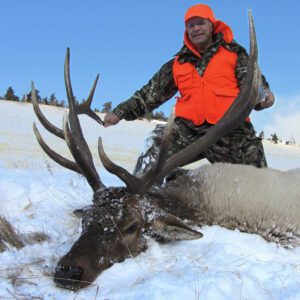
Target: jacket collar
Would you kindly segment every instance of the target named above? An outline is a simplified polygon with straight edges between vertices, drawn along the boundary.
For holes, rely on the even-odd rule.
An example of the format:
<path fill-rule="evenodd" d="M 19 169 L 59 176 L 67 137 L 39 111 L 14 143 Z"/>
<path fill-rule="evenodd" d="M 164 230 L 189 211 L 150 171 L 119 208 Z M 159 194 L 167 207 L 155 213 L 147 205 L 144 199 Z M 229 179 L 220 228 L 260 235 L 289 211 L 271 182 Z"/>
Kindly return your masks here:
<path fill-rule="evenodd" d="M 178 56 L 179 58 L 179 62 L 183 63 L 186 62 L 194 62 L 198 61 L 201 56 L 199 53 L 194 51 L 184 43 L 183 47 L 180 50 L 175 56 Z M 207 50 L 208 52 L 213 47 L 218 47 L 226 43 L 225 42 L 223 39 L 223 33 L 221 32 L 219 33 L 214 35 L 213 38 L 213 43 L 211 47 Z"/>

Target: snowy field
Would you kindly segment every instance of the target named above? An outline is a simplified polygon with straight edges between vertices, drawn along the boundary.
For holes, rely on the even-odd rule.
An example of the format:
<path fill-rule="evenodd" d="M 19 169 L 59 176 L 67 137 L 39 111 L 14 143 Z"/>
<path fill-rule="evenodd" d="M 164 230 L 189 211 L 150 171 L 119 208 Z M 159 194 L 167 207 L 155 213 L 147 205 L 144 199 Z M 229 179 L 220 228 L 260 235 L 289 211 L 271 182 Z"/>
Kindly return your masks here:
<path fill-rule="evenodd" d="M 116 264 L 102 273 L 90 287 L 77 292 L 71 292 L 57 288 L 53 282 L 53 273 L 58 259 L 67 252 L 80 233 L 80 220 L 72 215 L 72 210 L 91 203 L 92 193 L 91 189 L 82 177 L 57 165 L 46 156 L 36 142 L 32 129 L 32 121 L 36 120 L 31 105 L 4 101 L 0 101 L 0 214 L 5 216 L 23 233 L 43 230 L 51 239 L 40 244 L 28 245 L 19 250 L 12 248 L 0 254 L 0 299 L 177 299 L 217 299 L 236 300 L 283 299 L 300 300 L 300 248 L 286 249 L 265 241 L 259 236 L 227 230 L 217 226 L 201 228 L 204 238 L 198 240 L 178 242 L 162 245 L 150 239 L 148 241 L 149 249 L 135 258 L 131 258 Z M 84 116 L 81 119 L 86 138 L 92 150 L 101 178 L 106 185 L 121 185 L 120 181 L 101 167 L 96 148 L 98 136 L 101 135 L 107 152 L 114 161 L 131 171 L 138 155 L 144 146 L 144 139 L 156 124 L 145 121 L 122 122 L 116 126 L 105 129 L 95 122 Z M 287 146 L 281 146 L 265 143 L 265 150 L 270 167 L 282 170 L 300 168 L 300 149 Z M 37 125 L 48 144 L 65 156 L 69 156 L 64 142 L 46 132 L 37 121 Z M 64 109 L 42 106 L 43 113 L 57 126 L 61 127 Z"/>

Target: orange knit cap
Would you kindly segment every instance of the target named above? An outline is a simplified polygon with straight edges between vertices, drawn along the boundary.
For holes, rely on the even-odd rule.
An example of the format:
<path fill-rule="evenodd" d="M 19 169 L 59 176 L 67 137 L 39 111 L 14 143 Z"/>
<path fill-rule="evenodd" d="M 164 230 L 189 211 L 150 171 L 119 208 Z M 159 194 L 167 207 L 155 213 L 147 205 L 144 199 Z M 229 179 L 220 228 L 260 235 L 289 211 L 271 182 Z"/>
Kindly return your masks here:
<path fill-rule="evenodd" d="M 214 13 L 211 8 L 207 5 L 203 4 L 198 4 L 193 6 L 188 9 L 185 15 L 185 23 L 191 18 L 195 17 L 199 17 L 207 19 L 213 24 L 215 34 L 221 32 L 223 33 L 223 39 L 228 43 L 232 41 L 233 39 L 233 34 L 231 28 L 225 23 L 219 20 L 216 20 L 215 17 Z"/>
<path fill-rule="evenodd" d="M 199 4 L 193 6 L 188 9 L 185 15 L 185 24 L 190 18 L 195 17 L 201 17 L 207 19 L 208 19 L 214 24 L 215 20 L 216 22 L 214 14 L 211 8 L 208 6 L 204 4 Z"/>

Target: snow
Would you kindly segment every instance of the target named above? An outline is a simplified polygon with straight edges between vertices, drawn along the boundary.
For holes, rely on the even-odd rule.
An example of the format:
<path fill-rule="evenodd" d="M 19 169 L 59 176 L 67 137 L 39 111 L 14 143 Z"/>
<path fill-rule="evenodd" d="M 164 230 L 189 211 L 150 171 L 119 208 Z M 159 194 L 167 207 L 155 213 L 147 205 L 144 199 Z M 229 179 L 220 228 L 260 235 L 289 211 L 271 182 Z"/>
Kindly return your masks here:
<path fill-rule="evenodd" d="M 31 104 L 16 103 L 0 100 L 0 107 L 0 214 L 6 216 L 23 234 L 41 230 L 47 234 L 51 239 L 39 244 L 27 245 L 22 249 L 18 250 L 11 248 L 0 254 L 0 299 L 204 299 L 286 299 L 293 300 L 300 299 L 300 248 L 286 249 L 265 241 L 259 236 L 242 233 L 237 230 L 232 231 L 216 226 L 200 228 L 205 237 L 198 240 L 177 242 L 161 245 L 148 237 L 148 250 L 134 258 L 130 258 L 121 263 L 117 263 L 101 274 L 91 286 L 77 292 L 72 292 L 58 288 L 54 285 L 52 276 L 58 259 L 69 249 L 80 233 L 80 220 L 71 214 L 73 210 L 91 203 L 92 191 L 82 176 L 63 168 L 50 160 L 43 152 L 37 143 L 32 130 L 32 121 L 36 121 Z M 144 140 L 156 124 L 146 121 L 122 122 L 116 126 L 105 129 L 83 115 L 81 119 L 83 129 L 95 159 L 95 164 L 105 185 L 121 185 L 120 180 L 105 171 L 101 165 L 97 153 L 97 137 L 102 136 L 105 149 L 114 161 L 132 171 L 136 159 L 144 146 Z M 300 167 L 300 148 L 264 143 L 269 166 L 282 170 L 287 170 Z M 48 134 L 37 121 L 37 126 L 49 145 L 63 155 L 70 157 L 64 142 Z M 45 106 L 41 106 L 44 113 L 56 126 L 61 127 L 64 109 Z"/>

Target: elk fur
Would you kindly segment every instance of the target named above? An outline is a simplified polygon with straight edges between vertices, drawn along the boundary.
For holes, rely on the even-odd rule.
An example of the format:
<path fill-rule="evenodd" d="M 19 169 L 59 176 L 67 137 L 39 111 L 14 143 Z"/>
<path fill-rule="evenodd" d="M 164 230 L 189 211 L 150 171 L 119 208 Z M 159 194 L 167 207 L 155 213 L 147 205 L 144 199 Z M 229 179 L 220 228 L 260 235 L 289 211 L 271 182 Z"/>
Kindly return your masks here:
<path fill-rule="evenodd" d="M 238 229 L 244 232 L 259 234 L 268 241 L 272 241 L 287 247 L 295 246 L 300 244 L 300 168 L 288 171 L 283 171 L 267 168 L 259 169 L 251 166 L 217 163 L 212 165 L 205 165 L 190 171 L 185 176 L 179 176 L 176 180 L 167 182 L 160 194 L 165 196 L 159 198 L 158 205 L 163 206 L 171 213 L 182 219 L 190 219 L 194 225 L 219 225 L 231 229 Z"/>

